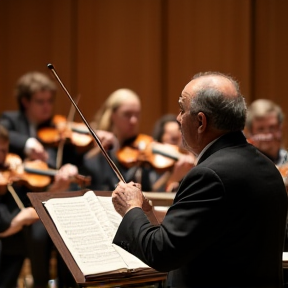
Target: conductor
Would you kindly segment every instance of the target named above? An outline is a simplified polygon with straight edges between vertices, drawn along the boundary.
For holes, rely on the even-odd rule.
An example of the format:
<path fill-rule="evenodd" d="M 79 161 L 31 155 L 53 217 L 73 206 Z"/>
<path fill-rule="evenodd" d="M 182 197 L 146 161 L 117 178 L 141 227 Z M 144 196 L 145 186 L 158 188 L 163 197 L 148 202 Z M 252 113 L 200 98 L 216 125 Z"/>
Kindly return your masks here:
<path fill-rule="evenodd" d="M 127 184 L 120 182 L 113 193 L 112 198 L 115 209 L 123 218 L 113 242 L 130 252 L 158 271 L 168 272 L 167 287 L 282 287 L 282 255 L 284 240 L 287 205 L 287 197 L 282 178 L 273 162 L 246 141 L 242 131 L 244 127 L 246 115 L 246 104 L 236 81 L 229 76 L 213 72 L 196 74 L 185 87 L 179 99 L 180 111 L 177 119 L 180 124 L 184 146 L 197 157 L 197 165 L 191 169 L 183 180 L 176 194 L 173 205 L 169 209 L 161 225 L 154 225 L 148 220 L 147 205 L 137 184 L 131 182 Z"/>

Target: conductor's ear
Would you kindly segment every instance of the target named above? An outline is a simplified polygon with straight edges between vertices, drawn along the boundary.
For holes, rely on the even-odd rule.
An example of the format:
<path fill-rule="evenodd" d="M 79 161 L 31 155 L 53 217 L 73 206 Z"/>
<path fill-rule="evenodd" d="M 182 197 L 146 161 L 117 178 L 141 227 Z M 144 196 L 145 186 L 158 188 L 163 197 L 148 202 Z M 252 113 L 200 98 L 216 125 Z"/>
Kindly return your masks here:
<path fill-rule="evenodd" d="M 207 124 L 207 120 L 206 116 L 203 112 L 199 112 L 197 116 L 199 125 L 198 129 L 198 133 L 202 133 L 206 130 Z"/>

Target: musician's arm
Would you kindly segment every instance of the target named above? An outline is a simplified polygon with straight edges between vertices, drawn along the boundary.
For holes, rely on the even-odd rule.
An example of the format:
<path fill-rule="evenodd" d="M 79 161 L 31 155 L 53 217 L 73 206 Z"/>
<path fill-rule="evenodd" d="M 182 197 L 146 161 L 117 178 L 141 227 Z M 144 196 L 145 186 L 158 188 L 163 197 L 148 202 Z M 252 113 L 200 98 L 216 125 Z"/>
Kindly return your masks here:
<path fill-rule="evenodd" d="M 30 225 L 38 220 L 39 218 L 34 208 L 30 207 L 26 208 L 25 208 L 18 213 L 12 220 L 10 226 L 4 231 L 0 233 L 0 237 L 7 237 L 12 235 L 20 231 L 26 225 Z"/>
<path fill-rule="evenodd" d="M 29 137 L 28 136 L 16 131 L 14 124 L 19 119 L 14 117 L 17 117 L 13 115 L 9 115 L 12 113 L 7 112 L 3 112 L 0 119 L 0 124 L 6 128 L 9 132 L 9 136 L 10 146 L 12 149 L 11 153 L 12 152 L 14 153 L 18 152 L 23 154 L 26 142 L 27 141 Z"/>

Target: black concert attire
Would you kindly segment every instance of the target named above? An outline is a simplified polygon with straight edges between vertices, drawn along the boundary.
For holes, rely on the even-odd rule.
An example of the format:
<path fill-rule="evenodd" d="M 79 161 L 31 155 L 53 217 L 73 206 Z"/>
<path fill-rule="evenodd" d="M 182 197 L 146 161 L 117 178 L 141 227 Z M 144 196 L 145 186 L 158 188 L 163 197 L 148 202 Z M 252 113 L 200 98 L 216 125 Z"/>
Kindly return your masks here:
<path fill-rule="evenodd" d="M 0 254 L 0 288 L 12 288 L 17 287 L 17 279 L 22 267 L 25 257 L 26 253 L 25 248 L 25 233 L 24 229 L 13 235 L 1 239 L 3 248 Z M 6 194 L 0 197 L 0 232 L 4 232 L 10 225 L 12 220 L 20 211 L 11 195 L 8 191 Z"/>
<path fill-rule="evenodd" d="M 34 287 L 46 287 L 50 277 L 49 266 L 50 264 L 51 250 L 53 246 L 52 242 L 44 226 L 40 220 L 25 229 L 26 245 L 24 249 L 27 253 L 27 256 L 30 258 L 33 278 L 34 282 Z M 10 143 L 8 152 L 18 154 L 23 160 L 25 157 L 24 150 L 26 141 L 31 137 L 38 139 L 37 138 L 37 131 L 42 128 L 49 127 L 54 127 L 51 121 L 48 121 L 36 127 L 30 125 L 24 113 L 20 111 L 10 111 L 6 112 L 3 112 L 0 119 L 0 123 L 8 130 Z M 62 164 L 70 163 L 80 167 L 83 155 L 79 154 L 75 147 L 68 144 L 64 146 L 63 157 Z M 48 154 L 49 158 L 47 163 L 50 168 L 55 168 L 56 164 L 57 148 L 53 147 L 46 147 L 44 142 L 43 144 Z M 18 194 L 25 206 L 31 206 L 29 199 L 26 195 L 29 189 L 23 186 L 16 188 L 17 195 Z M 18 241 L 14 246 L 21 246 L 25 245 L 23 241 Z M 13 244 L 3 244 L 3 251 L 5 251 L 7 246 L 11 246 Z M 7 247 L 7 254 L 13 257 L 10 251 Z M 7 270 L 9 263 L 7 259 L 6 259 Z M 12 237 L 7 237 L 7 243 L 9 240 Z M 17 278 L 16 274 L 12 277 Z"/>
<path fill-rule="evenodd" d="M 182 181 L 173 203 L 160 226 L 153 226 L 148 220 L 142 209 L 138 208 L 132 209 L 125 214 L 116 234 L 113 242 L 122 247 L 139 258 L 147 264 L 157 270 L 168 272 L 167 285 L 173 287 L 282 287 L 283 283 L 282 274 L 282 256 L 284 241 L 287 210 L 287 196 L 282 178 L 274 163 L 262 154 L 253 146 L 248 144 L 241 131 L 226 134 L 211 144 L 199 159 L 197 164 Z"/>

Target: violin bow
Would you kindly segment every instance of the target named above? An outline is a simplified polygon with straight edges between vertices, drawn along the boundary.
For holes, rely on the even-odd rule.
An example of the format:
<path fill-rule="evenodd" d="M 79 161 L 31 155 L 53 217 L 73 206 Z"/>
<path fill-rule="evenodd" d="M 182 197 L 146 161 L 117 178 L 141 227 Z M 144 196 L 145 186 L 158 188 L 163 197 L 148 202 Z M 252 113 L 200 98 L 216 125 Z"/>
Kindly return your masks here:
<path fill-rule="evenodd" d="M 75 116 L 76 109 L 74 105 L 72 103 L 71 105 L 68 116 L 67 117 L 67 122 L 69 123 L 73 121 Z M 78 105 L 80 100 L 81 96 L 79 93 L 77 97 L 76 100 L 73 101 Z"/>
<path fill-rule="evenodd" d="M 97 144 L 101 150 L 108 163 L 111 167 L 120 181 L 126 183 L 126 182 L 123 176 L 120 172 L 116 165 L 110 157 L 104 148 L 100 140 L 88 122 L 75 102 L 62 82 L 59 77 L 55 70 L 54 66 L 52 64 L 48 64 L 47 66 L 51 71 L 61 86 L 68 97 L 79 114 L 81 118 L 87 127 L 90 133 L 93 137 Z"/>
<path fill-rule="evenodd" d="M 15 201 L 20 210 L 24 209 L 25 207 L 23 203 L 20 199 L 16 192 L 11 184 L 7 184 L 7 188 L 10 193 Z"/>
<path fill-rule="evenodd" d="M 61 139 L 58 145 L 56 160 L 56 169 L 58 169 L 59 170 L 62 165 L 63 155 L 64 146 L 66 141 L 65 137 L 64 139 Z M 69 125 L 68 123 L 72 122 L 74 118 L 76 109 L 75 108 L 71 102 L 70 110 L 69 108 L 69 114 L 68 114 L 66 126 Z M 80 99 L 80 95 L 78 95 L 76 99 L 75 103 L 78 104 Z"/>

